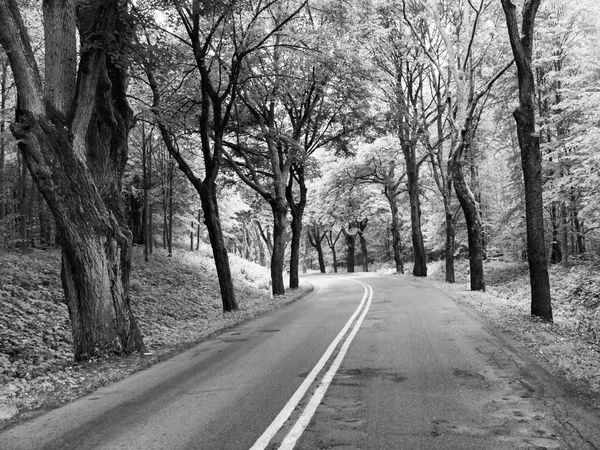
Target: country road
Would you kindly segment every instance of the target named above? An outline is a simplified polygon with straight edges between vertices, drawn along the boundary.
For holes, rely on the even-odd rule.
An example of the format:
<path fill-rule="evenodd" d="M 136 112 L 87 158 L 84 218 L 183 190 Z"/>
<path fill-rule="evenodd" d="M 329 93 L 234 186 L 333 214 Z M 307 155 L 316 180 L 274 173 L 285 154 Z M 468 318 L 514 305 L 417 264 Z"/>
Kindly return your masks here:
<path fill-rule="evenodd" d="M 224 332 L 175 357 L 60 408 L 0 432 L 0 450 L 37 449 L 204 449 L 208 450 L 317 449 L 401 449 L 420 450 L 443 449 L 600 449 L 600 417 L 573 398 L 564 382 L 553 378 L 543 365 L 532 358 L 528 352 L 473 313 L 416 278 L 366 274 L 307 276 L 315 288 L 311 294 L 293 303 Z"/>

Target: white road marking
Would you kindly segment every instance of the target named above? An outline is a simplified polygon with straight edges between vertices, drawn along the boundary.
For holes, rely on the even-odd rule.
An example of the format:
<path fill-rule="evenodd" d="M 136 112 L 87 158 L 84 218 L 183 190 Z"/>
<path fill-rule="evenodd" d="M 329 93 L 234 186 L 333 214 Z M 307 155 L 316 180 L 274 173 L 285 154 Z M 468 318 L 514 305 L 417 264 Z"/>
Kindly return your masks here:
<path fill-rule="evenodd" d="M 318 387 L 312 397 L 302 414 L 293 427 L 283 440 L 279 450 L 292 450 L 311 420 L 318 406 L 321 402 L 343 359 L 345 356 L 349 347 L 360 327 L 369 309 L 373 294 L 372 288 L 367 284 L 359 281 L 351 280 L 365 287 L 365 295 L 368 295 L 368 301 L 362 313 L 348 336 L 344 342 L 338 354 Z"/>
<path fill-rule="evenodd" d="M 330 358 L 338 344 L 352 324 L 367 301 L 367 305 L 352 331 L 346 339 L 332 366 L 327 373 L 317 391 L 321 389 L 330 373 L 332 379 L 350 344 L 370 306 L 372 295 L 372 288 L 365 283 L 359 281 L 351 280 L 358 284 L 362 285 L 365 290 L 361 303 L 336 337 L 329 346 L 323 355 L 300 386 L 274 420 L 249 450 L 264 450 L 272 439 L 292 413 L 306 393 L 317 376 Z M 300 421 L 305 415 L 317 393 L 316 391 L 311 401 L 292 430 L 293 432 Z M 307 425 L 315 411 L 313 411 L 308 420 L 304 419 Z M 322 393 L 324 394 L 331 381 L 330 379 Z M 333 372 L 332 371 L 333 366 L 337 366 Z M 305 424 L 300 433 L 306 428 Z M 295 444 L 295 440 L 290 448 Z M 320 403 L 320 399 L 316 404 Z M 291 431 L 286 438 L 290 435 Z"/>

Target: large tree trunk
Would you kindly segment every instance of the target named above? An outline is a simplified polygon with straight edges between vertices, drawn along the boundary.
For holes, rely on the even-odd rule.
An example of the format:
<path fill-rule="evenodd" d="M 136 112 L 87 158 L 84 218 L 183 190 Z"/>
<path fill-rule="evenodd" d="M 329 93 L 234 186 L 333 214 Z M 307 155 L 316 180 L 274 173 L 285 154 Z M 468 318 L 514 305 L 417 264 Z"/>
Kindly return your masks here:
<path fill-rule="evenodd" d="M 344 235 L 346 243 L 347 255 L 347 273 L 354 273 L 355 269 L 355 243 L 356 235 L 348 233 L 343 227 L 342 231 Z"/>
<path fill-rule="evenodd" d="M 222 300 L 223 311 L 232 311 L 238 309 L 230 267 L 227 249 L 224 240 L 218 208 L 216 190 L 213 185 L 204 183 L 203 188 L 198 190 L 201 197 L 202 208 L 204 213 L 204 222 L 208 231 L 219 283 Z"/>
<path fill-rule="evenodd" d="M 455 160 L 453 163 L 453 182 L 458 199 L 464 214 L 467 226 L 469 250 L 470 280 L 471 290 L 477 290 L 484 291 L 485 289 L 483 266 L 483 245 L 481 217 L 478 204 L 464 177 L 463 164 L 463 160 Z M 464 151 L 460 151 L 456 154 L 464 154 Z"/>
<path fill-rule="evenodd" d="M 362 268 L 364 272 L 368 272 L 368 257 L 366 239 L 364 235 L 364 232 L 368 224 L 368 218 L 367 218 L 357 222 L 358 233 L 361 250 L 362 258 Z"/>
<path fill-rule="evenodd" d="M 321 241 L 318 241 L 316 248 L 318 256 L 318 260 L 320 273 L 326 273 L 326 269 L 323 250 L 321 243 Z"/>
<path fill-rule="evenodd" d="M 538 135 L 536 131 L 534 102 L 535 94 L 535 84 L 532 66 L 534 23 L 540 0 L 526 0 L 522 12 L 522 30 L 519 31 L 516 15 L 516 7 L 511 0 L 501 0 L 505 14 L 509 36 L 516 64 L 519 88 L 519 105 L 514 113 L 517 129 L 525 186 L 526 221 L 527 227 L 527 251 L 530 273 L 531 295 L 531 314 L 549 321 L 553 320 L 544 233 L 542 159 Z"/>
<path fill-rule="evenodd" d="M 300 249 L 302 229 L 303 228 L 302 221 L 307 199 L 307 189 L 304 178 L 304 166 L 293 165 L 291 171 L 288 184 L 286 187 L 286 199 L 288 203 L 292 217 L 291 226 L 292 233 L 290 257 L 290 272 L 289 274 L 290 288 L 294 289 L 299 287 L 299 271 Z M 297 204 L 294 200 L 294 181 L 298 182 L 299 198 Z"/>
<path fill-rule="evenodd" d="M 283 295 L 285 291 L 283 276 L 285 251 L 285 233 L 287 209 L 285 201 L 280 201 L 271 203 L 274 218 L 273 239 L 273 250 L 271 260 L 271 275 L 273 295 Z"/>
<path fill-rule="evenodd" d="M 419 178 L 418 167 L 414 150 L 414 145 L 403 143 L 402 147 L 405 159 L 407 170 L 407 183 L 411 215 L 411 229 L 413 249 L 414 261 L 413 276 L 427 277 L 427 259 L 421 226 L 420 194 L 419 189 Z"/>
<path fill-rule="evenodd" d="M 63 251 L 62 278 L 73 331 L 75 360 L 83 360 L 100 353 L 129 352 L 145 348 L 130 306 L 129 281 L 131 254 L 131 234 L 126 225 L 120 202 L 121 182 L 127 157 L 127 140 L 133 117 L 126 98 L 127 66 L 124 58 L 109 53 L 108 43 L 102 40 L 109 35 L 119 46 L 127 35 L 125 22 L 120 20 L 125 13 L 117 2 L 89 2 L 77 8 L 81 40 L 80 64 L 76 90 L 75 4 L 44 2 L 45 56 L 45 90 L 42 84 L 15 0 L 0 0 L 0 43 L 8 53 L 19 96 L 20 121 L 12 127 L 13 135 L 18 139 L 30 172 L 53 214 L 60 234 Z"/>
<path fill-rule="evenodd" d="M 368 272 L 368 260 L 367 247 L 366 240 L 363 233 L 359 233 L 359 240 L 361 248 L 362 260 L 362 268 L 363 272 Z"/>

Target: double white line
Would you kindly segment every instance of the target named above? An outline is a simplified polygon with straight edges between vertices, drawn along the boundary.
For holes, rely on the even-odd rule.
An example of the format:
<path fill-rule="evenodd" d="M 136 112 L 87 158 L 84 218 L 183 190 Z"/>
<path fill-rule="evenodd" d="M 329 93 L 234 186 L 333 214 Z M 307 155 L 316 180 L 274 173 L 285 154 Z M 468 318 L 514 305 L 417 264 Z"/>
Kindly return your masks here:
<path fill-rule="evenodd" d="M 318 386 L 304 410 L 292 428 L 285 437 L 279 449 L 284 450 L 292 450 L 296 443 L 308 425 L 318 406 L 321 402 L 343 359 L 348 349 L 368 311 L 372 301 L 373 291 L 370 285 L 357 280 L 349 280 L 363 286 L 364 294 L 361 303 L 306 378 L 287 403 L 271 424 L 249 450 L 264 450 L 272 439 L 288 419 L 325 365 L 327 364 L 339 343 L 344 337 L 350 327 L 354 325 L 346 337 L 337 355 Z"/>

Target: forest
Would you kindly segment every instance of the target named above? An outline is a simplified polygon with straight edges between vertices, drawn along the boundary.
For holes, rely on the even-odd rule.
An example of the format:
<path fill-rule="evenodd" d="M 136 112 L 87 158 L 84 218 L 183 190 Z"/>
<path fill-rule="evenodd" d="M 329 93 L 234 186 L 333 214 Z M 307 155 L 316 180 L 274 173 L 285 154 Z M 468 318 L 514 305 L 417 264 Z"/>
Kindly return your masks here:
<path fill-rule="evenodd" d="M 592 278 L 600 255 L 599 175 L 600 161 L 600 7 L 595 1 L 513 0 L 260 0 L 42 1 L 0 0 L 0 253 L 3 258 L 59 249 L 61 287 L 68 310 L 75 361 L 85 361 L 98 355 L 143 352 L 147 347 L 130 296 L 132 275 L 164 250 L 166 256 L 208 248 L 223 312 L 240 308 L 231 261 L 241 259 L 268 268 L 268 285 L 275 299 L 299 287 L 301 272 L 383 271 L 428 278 L 434 269 L 447 284 L 468 281 L 470 290 L 485 292 L 495 266 L 516 264 L 529 276 L 528 312 L 544 323 L 553 323 L 552 276 L 557 273 Z M 584 308 L 575 312 L 588 336 L 600 337 L 600 290 L 590 281 Z"/>

